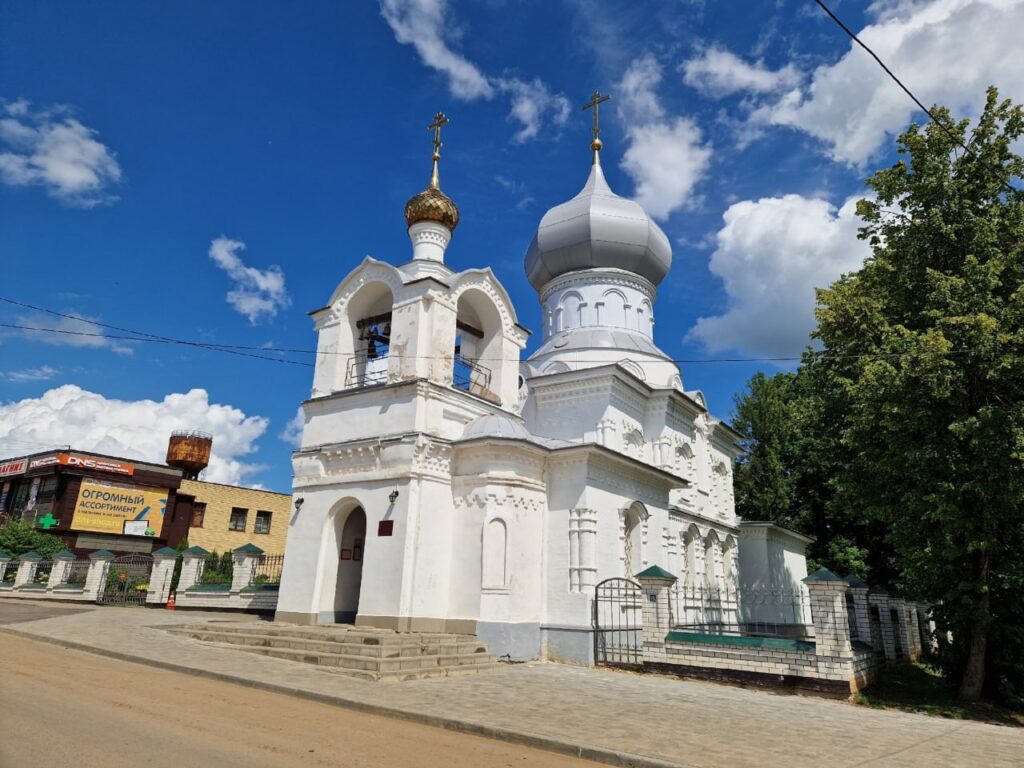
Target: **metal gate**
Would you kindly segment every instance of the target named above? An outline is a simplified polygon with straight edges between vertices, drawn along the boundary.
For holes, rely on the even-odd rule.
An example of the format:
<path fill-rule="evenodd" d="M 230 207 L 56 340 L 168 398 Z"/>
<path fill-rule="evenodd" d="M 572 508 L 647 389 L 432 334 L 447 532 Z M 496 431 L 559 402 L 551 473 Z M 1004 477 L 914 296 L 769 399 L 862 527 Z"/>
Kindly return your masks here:
<path fill-rule="evenodd" d="M 636 667 L 642 664 L 642 637 L 643 623 L 642 610 L 643 591 L 638 583 L 626 578 L 610 578 L 599 583 L 595 588 L 593 608 L 594 642 L 594 662 L 600 665 Z"/>
<path fill-rule="evenodd" d="M 153 563 L 153 556 L 142 554 L 132 554 L 113 559 L 108 570 L 105 586 L 99 602 L 110 605 L 145 605 Z"/>

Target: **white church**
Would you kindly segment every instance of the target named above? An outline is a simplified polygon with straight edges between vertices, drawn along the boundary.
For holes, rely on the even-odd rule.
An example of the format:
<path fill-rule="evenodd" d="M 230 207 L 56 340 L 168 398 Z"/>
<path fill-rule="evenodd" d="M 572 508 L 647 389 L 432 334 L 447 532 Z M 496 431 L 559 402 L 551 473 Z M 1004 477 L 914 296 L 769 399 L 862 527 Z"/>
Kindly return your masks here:
<path fill-rule="evenodd" d="M 439 113 L 434 122 L 433 172 L 429 185 L 404 206 L 413 257 L 395 265 L 368 257 L 340 283 L 324 307 L 311 313 L 319 336 L 312 394 L 302 405 L 305 423 L 301 449 L 293 454 L 294 501 L 276 620 L 304 624 L 346 623 L 405 631 L 476 633 L 500 657 L 590 662 L 593 658 L 593 604 L 595 585 L 610 577 L 630 577 L 655 564 L 675 574 L 682 584 L 800 588 L 808 539 L 770 524 L 739 521 L 734 510 L 732 471 L 739 435 L 709 412 L 700 392 L 686 390 L 679 367 L 654 343 L 656 290 L 672 265 L 670 240 L 638 204 L 611 191 L 602 171 L 596 119 L 589 177 L 577 195 L 545 213 L 525 257 L 525 270 L 542 306 L 541 345 L 523 359 L 530 332 L 520 325 L 508 294 L 489 267 L 454 272 L 444 260 L 460 218 L 458 208 L 439 186 L 440 128 L 447 120 Z"/>

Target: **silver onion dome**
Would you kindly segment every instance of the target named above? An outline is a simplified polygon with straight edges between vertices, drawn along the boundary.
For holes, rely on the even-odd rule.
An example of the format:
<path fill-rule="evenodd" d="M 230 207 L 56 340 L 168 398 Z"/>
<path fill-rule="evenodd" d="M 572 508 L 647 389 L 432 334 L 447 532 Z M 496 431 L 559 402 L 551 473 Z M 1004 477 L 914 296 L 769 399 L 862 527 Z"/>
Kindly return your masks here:
<path fill-rule="evenodd" d="M 607 185 L 596 151 L 590 177 L 580 193 L 570 200 L 549 210 L 543 217 L 525 258 L 525 268 L 528 279 L 538 291 L 552 279 L 572 271 L 605 268 L 622 269 L 641 276 L 656 285 L 665 277 L 671 266 L 671 248 L 668 238 L 637 202 L 617 196 Z"/>

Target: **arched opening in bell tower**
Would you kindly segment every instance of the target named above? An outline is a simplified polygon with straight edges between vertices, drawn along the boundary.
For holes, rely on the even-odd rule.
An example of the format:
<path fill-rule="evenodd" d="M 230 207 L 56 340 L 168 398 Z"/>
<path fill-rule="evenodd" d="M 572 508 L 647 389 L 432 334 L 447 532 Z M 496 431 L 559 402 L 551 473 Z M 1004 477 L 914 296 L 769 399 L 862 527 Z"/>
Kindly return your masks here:
<path fill-rule="evenodd" d="M 346 387 L 356 387 L 387 383 L 390 351 L 393 296 L 390 286 L 381 282 L 371 282 L 359 289 L 348 302 L 347 310 L 352 354 L 348 362 L 346 372 Z"/>
<path fill-rule="evenodd" d="M 457 388 L 494 400 L 499 389 L 498 380 L 502 374 L 502 328 L 501 317 L 491 298 L 485 293 L 477 289 L 468 289 L 460 295 L 457 305 L 456 331 L 453 372 L 453 385 Z"/>

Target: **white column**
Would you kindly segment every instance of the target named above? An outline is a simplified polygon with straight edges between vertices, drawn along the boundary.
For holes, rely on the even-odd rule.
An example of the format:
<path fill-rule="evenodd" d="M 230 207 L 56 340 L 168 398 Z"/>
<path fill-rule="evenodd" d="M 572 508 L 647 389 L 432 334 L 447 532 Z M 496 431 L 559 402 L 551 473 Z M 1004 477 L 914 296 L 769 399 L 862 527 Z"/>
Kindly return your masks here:
<path fill-rule="evenodd" d="M 90 565 L 85 584 L 85 597 L 98 602 L 102 598 L 111 561 L 114 559 L 114 555 L 106 550 L 99 550 L 89 555 Z"/>
<path fill-rule="evenodd" d="M 201 578 L 201 569 L 206 559 L 210 553 L 200 547 L 196 546 L 185 550 L 182 554 L 182 567 L 177 588 L 177 592 L 183 592 L 199 583 Z"/>
<path fill-rule="evenodd" d="M 253 579 L 253 575 L 258 561 L 263 554 L 263 550 L 251 544 L 247 544 L 234 550 L 232 554 L 233 569 L 232 576 L 231 593 L 236 594 L 250 585 Z"/>
<path fill-rule="evenodd" d="M 580 532 L 579 527 L 581 509 L 569 509 L 569 578 L 570 592 L 577 593 L 581 591 L 581 579 L 580 566 L 581 562 L 580 543 Z"/>
<path fill-rule="evenodd" d="M 177 551 L 169 547 L 165 547 L 153 553 L 154 564 L 150 577 L 150 587 L 145 598 L 148 604 L 161 605 L 168 603 L 173 578 L 173 574 L 178 555 Z"/>
<path fill-rule="evenodd" d="M 68 573 L 75 558 L 73 553 L 65 551 L 56 554 L 53 558 L 51 571 L 47 585 L 48 591 L 59 585 L 66 582 Z"/>
<path fill-rule="evenodd" d="M 588 591 L 594 588 L 597 582 L 596 547 L 597 529 L 597 511 L 592 509 L 581 509 L 579 523 L 580 565 L 580 585 L 582 591 Z"/>
<path fill-rule="evenodd" d="M 30 552 L 20 556 L 17 575 L 16 575 L 14 584 L 15 588 L 32 582 L 41 556 L 34 552 Z"/>

